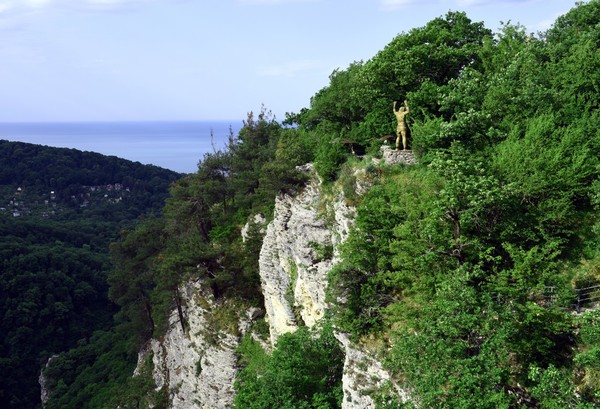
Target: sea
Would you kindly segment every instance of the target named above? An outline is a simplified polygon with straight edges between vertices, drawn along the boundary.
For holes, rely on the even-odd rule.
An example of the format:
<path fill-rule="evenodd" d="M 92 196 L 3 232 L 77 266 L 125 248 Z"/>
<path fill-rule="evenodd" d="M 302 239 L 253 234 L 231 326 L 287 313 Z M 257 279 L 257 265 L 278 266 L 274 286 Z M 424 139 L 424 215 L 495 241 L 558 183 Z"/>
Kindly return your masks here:
<path fill-rule="evenodd" d="M 150 164 L 182 173 L 192 173 L 197 171 L 198 162 L 208 153 L 223 149 L 226 145 L 231 130 L 236 137 L 243 124 L 241 120 L 233 121 L 176 121 L 134 122 L 100 122 L 0 123 L 0 139 L 58 147 L 72 148 L 84 151 L 90 151 L 122 158 L 146 164 Z"/>

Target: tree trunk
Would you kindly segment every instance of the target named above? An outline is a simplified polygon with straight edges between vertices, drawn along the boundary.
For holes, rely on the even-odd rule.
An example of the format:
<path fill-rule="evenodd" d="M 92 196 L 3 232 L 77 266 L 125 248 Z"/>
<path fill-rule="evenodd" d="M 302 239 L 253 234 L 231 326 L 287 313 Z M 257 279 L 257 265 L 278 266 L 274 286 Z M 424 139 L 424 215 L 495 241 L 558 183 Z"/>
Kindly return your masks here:
<path fill-rule="evenodd" d="M 182 328 L 182 330 L 185 334 L 186 329 L 185 326 L 185 322 L 181 303 L 181 299 L 178 288 L 176 288 L 175 291 L 175 300 L 177 308 L 179 320 Z"/>

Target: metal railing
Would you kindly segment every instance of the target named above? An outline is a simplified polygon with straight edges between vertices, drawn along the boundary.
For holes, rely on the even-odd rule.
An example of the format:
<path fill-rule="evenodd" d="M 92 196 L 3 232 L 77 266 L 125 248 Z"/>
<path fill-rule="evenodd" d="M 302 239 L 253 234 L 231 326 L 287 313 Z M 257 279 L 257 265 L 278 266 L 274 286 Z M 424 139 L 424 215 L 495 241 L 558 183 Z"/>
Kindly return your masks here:
<path fill-rule="evenodd" d="M 577 295 L 577 299 L 575 307 L 576 311 L 580 312 L 583 307 L 590 306 L 597 302 L 600 302 L 600 285 L 595 286 L 591 286 L 591 287 L 575 289 Z"/>

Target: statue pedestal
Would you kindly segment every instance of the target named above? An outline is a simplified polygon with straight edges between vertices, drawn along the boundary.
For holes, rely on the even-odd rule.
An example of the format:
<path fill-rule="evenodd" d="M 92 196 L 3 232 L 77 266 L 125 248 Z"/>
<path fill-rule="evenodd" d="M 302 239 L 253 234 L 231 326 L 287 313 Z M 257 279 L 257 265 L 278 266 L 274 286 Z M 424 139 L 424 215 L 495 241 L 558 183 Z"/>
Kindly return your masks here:
<path fill-rule="evenodd" d="M 418 164 L 416 159 L 413 152 L 409 150 L 397 150 L 387 145 L 382 145 L 381 150 L 382 158 L 385 164 L 391 166 L 399 164 L 411 165 Z"/>

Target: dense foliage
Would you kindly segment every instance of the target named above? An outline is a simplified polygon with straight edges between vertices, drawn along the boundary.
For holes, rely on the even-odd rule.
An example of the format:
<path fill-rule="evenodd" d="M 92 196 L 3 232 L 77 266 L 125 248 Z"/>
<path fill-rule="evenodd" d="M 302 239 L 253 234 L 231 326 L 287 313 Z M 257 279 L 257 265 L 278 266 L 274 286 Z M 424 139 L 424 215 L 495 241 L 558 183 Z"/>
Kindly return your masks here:
<path fill-rule="evenodd" d="M 241 131 L 224 150 L 208 154 L 199 162 L 198 171 L 173 184 L 162 217 L 144 219 L 135 229 L 126 229 L 110 248 L 114 268 L 108 278 L 110 298 L 120 306 L 118 330 L 127 333 L 133 346 L 165 332 L 169 312 L 178 310 L 179 324 L 186 328 L 178 286 L 189 277 L 203 281 L 217 299 L 228 298 L 244 306 L 262 303 L 257 258 L 262 239 L 259 226 L 252 224 L 246 242 L 241 240 L 240 229 L 258 213 L 270 219 L 276 194 L 300 190 L 306 176 L 294 167 L 312 160 L 327 189 L 339 184 L 357 210 L 356 225 L 341 250 L 341 262 L 330 272 L 328 285 L 333 326 L 367 348 L 377 345 L 386 368 L 412 398 L 408 403 L 382 389 L 374 397 L 382 408 L 418 407 L 455 408 L 529 407 L 533 408 L 594 407 L 600 403 L 600 317 L 595 309 L 575 312 L 578 288 L 600 285 L 600 132 L 599 128 L 600 54 L 600 0 L 578 4 L 545 33 L 527 34 L 521 26 L 507 24 L 496 34 L 455 11 L 398 36 L 368 62 L 355 62 L 331 75 L 329 85 L 315 94 L 308 109 L 287 115 L 284 128 L 264 108 L 256 117 L 250 113 Z M 340 406 L 341 353 L 329 326 L 320 331 L 301 330 L 281 337 L 270 354 L 248 336 L 240 349 L 242 369 L 237 382 L 236 407 L 336 408 Z M 161 406 L 160 397 L 142 392 L 154 390 L 148 375 L 129 379 L 129 388 L 119 389 L 116 373 L 106 372 L 106 367 L 127 345 L 119 343 L 117 348 L 86 355 L 86 345 L 64 357 L 88 363 L 85 370 L 59 369 L 50 406 L 96 408 L 114 401 L 123 407 Z M 420 164 L 389 167 L 372 163 L 371 158 L 394 133 L 392 102 L 406 100 L 410 105 L 411 146 Z M 362 168 L 372 176 L 374 186 L 363 196 L 351 191 L 355 168 Z M 109 331 L 95 335 L 102 346 L 115 334 Z M 94 381 L 91 368 L 105 377 Z"/>
<path fill-rule="evenodd" d="M 179 176 L 174 172 L 97 154 L 2 141 L 0 147 L 0 309 L 0 406 L 4 408 L 32 408 L 39 404 L 40 394 L 38 379 L 42 367 L 50 357 L 79 345 L 88 358 L 77 361 L 77 365 L 84 365 L 97 350 L 116 347 L 116 343 L 106 341 L 106 335 L 93 334 L 99 330 L 108 330 L 114 325 L 112 316 L 118 309 L 108 298 L 107 272 L 110 268 L 108 248 L 110 242 L 117 239 L 121 229 L 132 224 L 135 216 L 161 210 L 167 195 L 167 186 Z M 135 359 L 135 348 L 130 348 L 127 376 L 132 372 L 131 358 Z M 105 370 L 118 373 L 112 362 Z M 121 335 L 109 339 L 128 339 L 128 335 Z M 88 346 L 101 338 L 105 341 Z"/>
<path fill-rule="evenodd" d="M 408 169 L 389 169 L 359 204 L 356 227 L 343 247 L 343 261 L 330 273 L 332 298 L 337 301 L 337 325 L 358 339 L 375 334 L 391 340 L 386 365 L 407 386 L 413 401 L 403 404 L 393 396 L 381 397 L 382 407 L 590 407 L 599 403 L 600 389 L 597 376 L 600 362 L 594 354 L 598 347 L 598 315 L 593 311 L 574 316 L 575 288 L 599 284 L 598 188 L 600 143 L 598 86 L 600 2 L 591 0 L 559 19 L 551 30 L 537 37 L 527 35 L 520 26 L 507 25 L 496 38 L 483 38 L 470 64 L 463 66 L 456 76 L 437 88 L 424 83 L 406 93 L 413 105 L 422 107 L 422 113 L 413 116 L 413 145 L 422 165 Z M 434 92 L 426 105 L 421 98 L 424 92 Z M 384 55 L 380 54 L 365 67 Z"/>
<path fill-rule="evenodd" d="M 412 117 L 421 118 L 427 115 L 437 115 L 442 111 L 436 101 L 451 80 L 457 78 L 465 69 L 478 67 L 481 63 L 478 54 L 484 42 L 493 34 L 480 23 L 473 23 L 464 13 L 450 12 L 444 17 L 436 18 L 423 27 L 414 29 L 395 38 L 369 62 L 355 62 L 345 70 L 337 70 L 330 76 L 330 84 L 312 96 L 310 109 L 305 109 L 299 115 L 292 114 L 287 117 L 290 122 L 297 122 L 301 127 L 312 130 L 322 138 L 328 138 L 340 144 L 350 144 L 359 152 L 372 147 L 377 148 L 385 138 L 395 134 L 392 110 L 393 101 L 407 99 L 415 106 Z M 325 150 L 335 150 L 336 144 L 322 145 L 317 150 L 318 160 Z M 323 176 L 333 180 L 336 174 L 331 172 Z"/>
<path fill-rule="evenodd" d="M 290 409 L 308 409 L 312 408 L 325 409 L 341 408 L 342 392 L 341 382 L 344 359 L 342 350 L 334 335 L 332 325 L 327 325 L 319 331 L 310 331 L 304 327 L 293 333 L 285 334 L 278 338 L 274 351 L 270 354 L 266 354 L 261 345 L 248 336 L 243 339 L 240 350 L 245 368 L 241 371 L 236 384 L 237 392 L 233 408 L 248 409 L 269 409 L 273 408 Z"/>
<path fill-rule="evenodd" d="M 0 212 L 10 214 L 16 211 L 21 215 L 31 215 L 49 217 L 55 220 L 68 220 L 73 218 L 98 219 L 117 222 L 130 221 L 149 211 L 160 212 L 168 195 L 168 186 L 182 175 L 177 173 L 151 165 L 145 165 L 111 156 L 105 156 L 97 153 L 80 151 L 75 149 L 55 148 L 32 144 L 0 140 Z"/>

